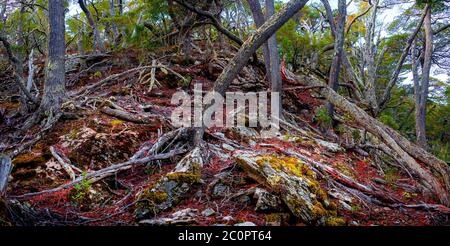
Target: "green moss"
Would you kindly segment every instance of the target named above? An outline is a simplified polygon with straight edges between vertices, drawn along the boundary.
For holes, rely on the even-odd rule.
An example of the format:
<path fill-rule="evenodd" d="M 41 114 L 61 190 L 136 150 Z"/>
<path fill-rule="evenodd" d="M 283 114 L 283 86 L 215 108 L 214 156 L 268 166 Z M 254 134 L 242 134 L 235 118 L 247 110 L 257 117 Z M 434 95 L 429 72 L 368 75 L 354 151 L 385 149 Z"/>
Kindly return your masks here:
<path fill-rule="evenodd" d="M 315 112 L 315 116 L 314 118 L 315 120 L 319 125 L 320 126 L 324 128 L 330 128 L 332 125 L 333 120 L 332 119 L 328 114 L 327 109 L 324 107 L 319 107 L 321 108 L 316 108 Z"/>

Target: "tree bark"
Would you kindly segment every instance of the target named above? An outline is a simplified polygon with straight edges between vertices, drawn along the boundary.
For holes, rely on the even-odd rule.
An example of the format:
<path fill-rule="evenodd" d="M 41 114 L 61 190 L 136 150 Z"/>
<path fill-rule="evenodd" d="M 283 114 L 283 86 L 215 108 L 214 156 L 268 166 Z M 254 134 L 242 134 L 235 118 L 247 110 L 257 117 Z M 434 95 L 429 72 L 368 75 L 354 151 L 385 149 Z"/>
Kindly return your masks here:
<path fill-rule="evenodd" d="M 265 43 L 273 34 L 308 2 L 308 0 L 290 0 L 283 8 L 264 23 L 261 27 L 257 29 L 255 33 L 246 40 L 237 53 L 224 69 L 215 82 L 213 90 L 223 96 L 231 83 L 247 63 L 249 59 L 263 43 Z M 200 143 L 203 137 L 204 131 L 204 126 L 195 130 L 193 139 L 194 143 Z M 208 105 L 204 108 L 207 108 L 212 105 Z"/>
<path fill-rule="evenodd" d="M 280 73 L 278 49 L 276 39 L 276 31 L 270 38 L 269 38 L 267 42 L 270 59 L 270 72 L 271 92 L 278 92 L 279 98 L 277 99 L 281 102 L 282 82 Z M 272 0 L 266 0 L 266 19 L 268 19 L 275 14 L 274 1 Z M 280 104 L 280 112 L 282 112 L 282 102 Z"/>
<path fill-rule="evenodd" d="M 419 103 L 416 110 L 416 131 L 417 143 L 421 148 L 427 149 L 426 128 L 426 109 L 428 94 L 430 71 L 432 61 L 433 41 L 433 31 L 431 27 L 431 7 L 427 8 L 427 9 L 424 21 L 425 47 L 424 57 L 424 61 L 422 69 L 422 75 L 420 89 L 419 99 Z"/>
<path fill-rule="evenodd" d="M 346 0 L 339 0 L 338 5 L 338 22 L 335 28 L 335 39 L 336 41 L 334 47 L 334 58 L 330 70 L 328 84 L 333 90 L 337 91 L 339 83 L 338 84 L 341 67 L 344 47 L 345 24 L 347 12 L 346 7 L 347 9 Z M 327 107 L 328 115 L 332 118 L 334 111 L 334 106 L 329 101 L 326 106 Z"/>
<path fill-rule="evenodd" d="M 362 96 L 360 90 L 360 80 L 356 74 L 354 69 L 351 64 L 346 52 L 344 51 L 342 54 L 342 65 L 344 66 L 347 77 L 350 81 L 350 84 L 352 84 L 354 89 L 354 95 L 356 99 L 356 100 L 360 101 L 362 100 Z M 325 12 L 328 23 L 329 22 L 332 35 L 336 42 L 336 38 L 337 34 L 336 31 L 336 25 L 335 25 L 332 13 L 331 7 L 328 1 L 326 0 L 321 0 L 321 1 L 325 8 Z M 334 46 L 333 44 L 333 50 L 334 48 L 335 44 Z"/>
<path fill-rule="evenodd" d="M 265 20 L 259 0 L 248 0 L 248 3 L 250 7 L 255 24 L 256 28 L 259 28 L 265 21 Z M 269 48 L 267 43 L 268 42 L 264 43 L 262 49 L 264 62 L 265 66 L 266 74 L 267 79 L 270 80 L 270 57 Z"/>
<path fill-rule="evenodd" d="M 118 44 L 118 40 L 119 34 L 117 26 L 114 20 L 112 21 L 111 21 L 113 36 L 113 43 L 116 47 Z M 110 17 L 113 18 L 116 16 L 115 5 L 115 0 L 110 0 Z"/>
<path fill-rule="evenodd" d="M 101 40 L 100 34 L 96 23 L 93 18 L 91 13 L 87 7 L 85 1 L 83 0 L 78 0 L 78 3 L 80 7 L 85 14 L 89 24 L 92 30 L 93 34 L 93 50 L 96 52 L 100 52 L 104 50 L 103 44 Z"/>
<path fill-rule="evenodd" d="M 64 7 L 64 1 L 54 0 L 49 0 L 48 9 L 49 30 L 48 57 L 46 68 L 43 97 L 38 112 L 39 114 L 43 114 L 49 117 L 54 116 L 60 112 L 60 108 L 65 96 L 65 32 Z"/>

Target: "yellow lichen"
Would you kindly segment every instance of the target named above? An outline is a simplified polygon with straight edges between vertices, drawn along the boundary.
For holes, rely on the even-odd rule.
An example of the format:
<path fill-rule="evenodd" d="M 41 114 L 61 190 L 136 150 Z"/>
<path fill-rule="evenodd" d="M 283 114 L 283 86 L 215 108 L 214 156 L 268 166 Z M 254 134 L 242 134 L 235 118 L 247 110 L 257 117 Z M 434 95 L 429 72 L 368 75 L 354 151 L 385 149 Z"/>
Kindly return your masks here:
<path fill-rule="evenodd" d="M 342 226 L 346 225 L 346 221 L 344 219 L 337 217 L 328 217 L 325 222 L 325 225 L 330 226 Z"/>
<path fill-rule="evenodd" d="M 110 121 L 110 123 L 112 127 L 116 127 L 124 123 L 124 121 L 122 121 L 124 120 L 114 119 Z"/>
<path fill-rule="evenodd" d="M 198 173 L 188 172 L 174 172 L 166 174 L 168 175 L 165 176 L 170 180 L 192 184 L 193 183 L 199 183 L 201 178 L 201 177 Z"/>
<path fill-rule="evenodd" d="M 158 191 L 152 191 L 148 190 L 146 191 L 145 191 L 142 197 L 145 199 L 148 199 L 158 204 L 162 203 L 166 201 L 168 197 L 168 195 L 166 192 Z"/>
<path fill-rule="evenodd" d="M 292 174 L 298 177 L 311 176 L 315 176 L 314 172 L 306 165 L 300 160 L 293 157 L 281 157 L 281 158 L 271 155 L 267 155 L 257 160 L 257 164 L 261 166 L 268 164 L 274 169 L 277 171 L 283 171 L 287 173 Z"/>

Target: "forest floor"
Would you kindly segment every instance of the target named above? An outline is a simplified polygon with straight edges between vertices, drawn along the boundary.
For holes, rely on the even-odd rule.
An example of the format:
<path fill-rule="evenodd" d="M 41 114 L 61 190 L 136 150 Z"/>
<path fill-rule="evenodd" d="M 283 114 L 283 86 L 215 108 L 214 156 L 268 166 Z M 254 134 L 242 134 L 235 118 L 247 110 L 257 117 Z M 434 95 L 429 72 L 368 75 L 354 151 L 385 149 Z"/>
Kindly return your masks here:
<path fill-rule="evenodd" d="M 222 51 L 212 62 L 207 54 L 195 49 L 189 59 L 178 56 L 172 50 L 162 50 L 144 59 L 150 64 L 153 59 L 189 79 L 190 83 L 183 82 L 171 72 L 164 69 L 156 69 L 155 76 L 157 82 L 150 91 L 149 80 L 139 80 L 139 74 L 124 75 L 93 90 L 81 108 L 72 107 L 70 102 L 65 105 L 67 111 L 77 112 L 75 117 L 63 116 L 43 139 L 13 159 L 14 166 L 9 184 L 8 195 L 34 211 L 49 211 L 35 224 L 78 225 L 135 225 L 142 221 L 140 200 L 145 192 L 174 168 L 179 159 L 175 158 L 150 163 L 120 172 L 94 183 L 83 183 L 61 191 L 24 197 L 19 195 L 50 189 L 69 182 L 70 178 L 49 150 L 51 146 L 80 170 L 79 175 L 126 161 L 145 143 L 154 143 L 162 133 L 169 131 L 170 127 L 163 121 L 153 121 L 149 123 L 135 123 L 106 114 L 101 109 L 110 101 L 129 113 L 138 115 L 153 114 L 169 119 L 171 112 L 177 105 L 171 105 L 171 95 L 181 88 L 190 91 L 196 82 L 202 82 L 204 91 L 211 89 L 225 62 L 232 55 L 232 51 Z M 350 225 L 441 225 L 448 223 L 448 211 L 401 206 L 404 204 L 438 204 L 429 194 L 422 192 L 417 182 L 400 167 L 384 166 L 381 171 L 378 162 L 362 151 L 342 147 L 339 141 L 343 136 L 331 130 L 321 129 L 315 119 L 315 109 L 326 103 L 311 90 L 292 90 L 283 101 L 283 108 L 299 117 L 292 121 L 300 130 L 282 129 L 282 136 L 270 139 L 259 137 L 259 133 L 253 129 L 209 129 L 205 139 L 212 155 L 201 170 L 201 178 L 184 198 L 176 204 L 145 219 L 151 224 L 233 225 L 237 223 L 251 222 L 257 225 L 306 225 L 304 221 L 293 215 L 289 208 L 282 202 L 271 209 L 265 209 L 257 195 L 263 189 L 278 197 L 280 192 L 254 178 L 236 162 L 236 154 L 243 151 L 283 158 L 287 150 L 298 153 L 332 168 L 361 184 L 372 188 L 395 202 L 396 206 L 366 202 L 356 191 L 354 196 L 339 191 L 338 187 L 323 178 L 317 178 L 321 189 L 325 190 L 331 202 L 335 205 L 337 222 L 327 224 Z M 67 74 L 67 81 L 76 81 L 68 89 L 68 95 L 109 76 L 142 65 L 142 54 L 140 50 L 129 49 L 114 53 L 93 69 L 84 73 L 77 71 Z M 19 96 L 9 96 L 0 91 L 0 132 L 3 149 L 14 148 L 36 136 L 40 126 L 33 127 L 15 146 L 5 141 L 21 126 L 28 115 L 17 115 L 16 111 L 20 107 Z M 237 90 L 239 84 L 245 84 L 244 89 L 267 88 L 262 67 L 249 64 L 232 87 Z M 4 77 L 3 85 L 12 84 Z M 42 67 L 42 62 L 36 65 Z"/>

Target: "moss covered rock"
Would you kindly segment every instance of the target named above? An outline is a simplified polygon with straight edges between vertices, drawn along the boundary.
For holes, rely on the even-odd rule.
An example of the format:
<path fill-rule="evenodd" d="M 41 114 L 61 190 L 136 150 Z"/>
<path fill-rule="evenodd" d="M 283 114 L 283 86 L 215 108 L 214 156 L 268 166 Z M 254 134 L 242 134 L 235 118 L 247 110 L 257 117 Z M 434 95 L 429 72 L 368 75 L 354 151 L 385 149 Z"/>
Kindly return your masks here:
<path fill-rule="evenodd" d="M 289 157 L 278 157 L 274 155 L 268 155 L 264 154 L 260 155 L 244 151 L 240 151 L 235 154 L 235 159 L 242 168 L 248 172 L 250 176 L 260 183 L 268 187 L 279 195 L 281 199 L 287 206 L 293 215 L 301 219 L 306 223 L 311 224 L 325 224 L 326 218 L 336 216 L 336 206 L 328 199 L 327 194 L 322 188 L 316 177 L 316 173 L 305 163 L 295 158 Z"/>

